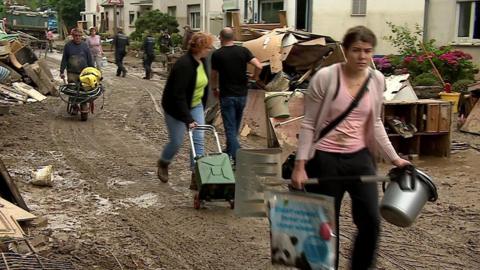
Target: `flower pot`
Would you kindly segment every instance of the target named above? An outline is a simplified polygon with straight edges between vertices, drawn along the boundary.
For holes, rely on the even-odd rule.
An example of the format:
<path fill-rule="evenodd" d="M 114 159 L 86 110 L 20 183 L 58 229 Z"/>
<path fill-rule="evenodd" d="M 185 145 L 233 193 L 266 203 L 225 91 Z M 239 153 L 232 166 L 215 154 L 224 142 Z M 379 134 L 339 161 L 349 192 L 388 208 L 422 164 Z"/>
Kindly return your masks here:
<path fill-rule="evenodd" d="M 460 93 L 456 92 L 447 93 L 445 92 L 440 92 L 439 95 L 442 100 L 449 101 L 454 104 L 452 109 L 454 114 L 458 112 L 458 106 L 460 95 Z"/>
<path fill-rule="evenodd" d="M 441 86 L 416 86 L 415 85 L 414 90 L 416 94 L 419 99 L 425 99 L 438 98 L 439 93 L 443 91 L 443 87 Z"/>

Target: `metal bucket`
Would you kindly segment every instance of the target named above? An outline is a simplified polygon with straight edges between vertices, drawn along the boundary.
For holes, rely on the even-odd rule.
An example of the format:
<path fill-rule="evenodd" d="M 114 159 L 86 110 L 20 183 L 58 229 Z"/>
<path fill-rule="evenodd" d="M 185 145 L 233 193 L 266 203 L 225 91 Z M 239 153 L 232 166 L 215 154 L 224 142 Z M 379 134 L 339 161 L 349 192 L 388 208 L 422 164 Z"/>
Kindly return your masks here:
<path fill-rule="evenodd" d="M 266 108 L 269 117 L 276 118 L 286 118 L 290 117 L 290 115 L 288 105 L 289 98 L 290 94 L 288 93 L 277 93 L 269 96 L 265 98 Z"/>
<path fill-rule="evenodd" d="M 438 196 L 436 187 L 430 177 L 423 172 L 410 166 L 411 168 L 402 169 L 396 168 L 390 171 L 389 175 L 392 181 L 388 185 L 386 189 L 384 184 L 384 195 L 380 204 L 380 212 L 383 218 L 390 223 L 400 227 L 407 227 L 413 224 L 423 207 L 427 201 L 433 201 L 437 200 Z"/>

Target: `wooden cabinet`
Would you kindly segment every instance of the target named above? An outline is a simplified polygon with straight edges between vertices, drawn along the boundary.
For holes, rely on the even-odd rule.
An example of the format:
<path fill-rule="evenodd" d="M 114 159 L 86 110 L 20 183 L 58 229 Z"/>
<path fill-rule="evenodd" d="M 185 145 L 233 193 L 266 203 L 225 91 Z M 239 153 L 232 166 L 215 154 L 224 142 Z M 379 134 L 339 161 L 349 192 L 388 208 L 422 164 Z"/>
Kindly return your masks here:
<path fill-rule="evenodd" d="M 445 101 L 425 99 L 412 102 L 396 101 L 384 101 L 384 107 L 382 117 L 391 141 L 397 152 L 406 155 L 413 155 L 424 156 L 428 155 L 439 156 L 449 156 L 451 141 L 450 135 L 452 114 L 452 107 L 451 103 Z M 394 117 L 407 124 L 411 124 L 416 127 L 417 131 L 411 137 L 407 138 L 395 132 L 385 121 L 391 117 Z"/>

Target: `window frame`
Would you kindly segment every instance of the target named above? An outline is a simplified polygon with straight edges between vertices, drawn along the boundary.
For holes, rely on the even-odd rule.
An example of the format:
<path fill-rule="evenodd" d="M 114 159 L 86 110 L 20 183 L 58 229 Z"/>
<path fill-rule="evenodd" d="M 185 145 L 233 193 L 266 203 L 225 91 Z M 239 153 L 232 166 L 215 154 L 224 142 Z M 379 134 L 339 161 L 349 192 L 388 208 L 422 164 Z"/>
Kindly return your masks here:
<path fill-rule="evenodd" d="M 167 9 L 167 14 L 173 17 L 176 17 L 177 7 L 178 6 L 168 6 Z"/>
<path fill-rule="evenodd" d="M 199 4 L 194 4 L 192 5 L 187 5 L 187 22 L 189 26 L 190 26 L 192 30 L 200 30 L 202 21 L 201 18 L 201 5 Z M 198 20 L 198 26 L 196 25 L 197 21 Z M 196 16 L 198 16 L 198 18 L 197 20 Z"/>
<path fill-rule="evenodd" d="M 134 26 L 135 24 L 135 11 L 129 11 L 129 26 Z"/>
<path fill-rule="evenodd" d="M 274 3 L 282 3 L 283 7 L 281 8 L 284 9 L 285 7 L 285 1 L 283 0 L 259 0 L 258 3 L 258 19 L 259 21 L 263 21 L 263 17 L 264 13 L 263 6 L 261 5 L 266 4 L 272 4 L 272 8 Z M 277 22 L 265 22 L 268 23 L 279 23 Z M 278 20 L 279 22 L 279 19 Z"/>
<path fill-rule="evenodd" d="M 480 37 L 476 38 L 473 37 L 475 24 L 475 9 L 480 7 L 480 1 L 475 1 L 471 0 L 473 1 L 456 1 L 455 31 L 454 40 L 457 43 L 480 43 Z M 465 3 L 469 3 L 471 5 L 470 8 L 470 19 L 469 24 L 468 37 L 459 37 L 460 14 L 460 5 Z M 477 21 L 480 21 L 480 14 L 476 14 L 478 15 Z M 479 7 L 475 7 L 478 5 Z"/>
<path fill-rule="evenodd" d="M 352 0 L 352 3 L 351 16 L 366 16 L 367 14 L 367 0 Z"/>

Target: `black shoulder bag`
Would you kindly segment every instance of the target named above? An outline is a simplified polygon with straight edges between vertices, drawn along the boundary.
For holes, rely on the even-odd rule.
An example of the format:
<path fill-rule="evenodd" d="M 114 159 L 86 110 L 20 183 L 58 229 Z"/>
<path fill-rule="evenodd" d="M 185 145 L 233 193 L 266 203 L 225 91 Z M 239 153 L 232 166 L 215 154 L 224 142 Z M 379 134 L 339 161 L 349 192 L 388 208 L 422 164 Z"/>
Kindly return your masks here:
<path fill-rule="evenodd" d="M 349 106 L 345 111 L 334 120 L 327 125 L 324 129 L 322 129 L 318 137 L 314 142 L 318 142 L 321 139 L 337 126 L 341 122 L 346 118 L 355 107 L 357 107 L 360 101 L 369 87 L 367 87 L 371 77 L 371 73 L 370 72 L 361 89 Z M 296 156 L 295 152 L 288 156 L 286 160 L 282 165 L 282 178 L 286 179 L 290 179 L 295 165 Z M 305 169 L 306 167 L 307 177 L 314 177 L 314 172 L 309 168 L 308 164 L 308 160 Z M 337 83 L 337 90 L 338 92 L 339 83 Z M 335 99 L 337 93 L 335 93 Z"/>

